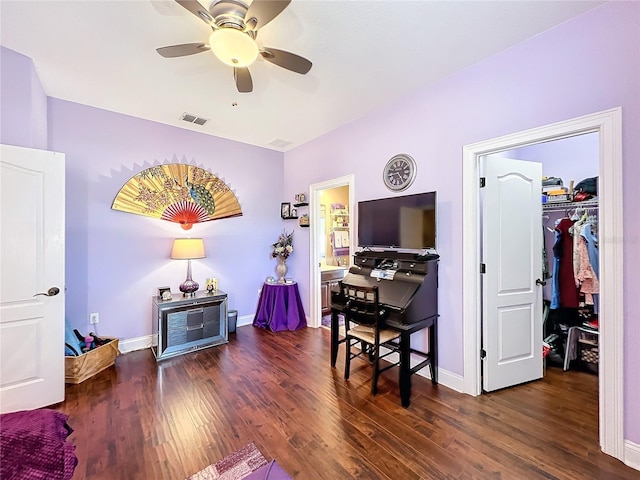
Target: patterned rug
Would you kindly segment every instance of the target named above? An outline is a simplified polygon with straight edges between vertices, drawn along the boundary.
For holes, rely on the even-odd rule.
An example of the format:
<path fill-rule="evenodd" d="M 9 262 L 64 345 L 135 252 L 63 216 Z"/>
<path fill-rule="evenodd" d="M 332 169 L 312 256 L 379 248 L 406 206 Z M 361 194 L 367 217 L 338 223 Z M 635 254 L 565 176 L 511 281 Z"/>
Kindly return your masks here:
<path fill-rule="evenodd" d="M 252 442 L 237 451 L 231 454 L 191 476 L 186 480 L 238 480 L 245 477 L 262 466 L 268 463 L 256 446 Z"/>

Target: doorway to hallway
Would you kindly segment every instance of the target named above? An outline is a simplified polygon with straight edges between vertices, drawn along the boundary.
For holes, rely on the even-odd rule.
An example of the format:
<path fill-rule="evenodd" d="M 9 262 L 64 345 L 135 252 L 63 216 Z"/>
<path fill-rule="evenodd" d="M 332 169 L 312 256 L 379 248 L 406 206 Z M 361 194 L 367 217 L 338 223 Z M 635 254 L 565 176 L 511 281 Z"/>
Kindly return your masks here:
<path fill-rule="evenodd" d="M 341 177 L 310 185 L 310 210 L 311 214 L 310 225 L 310 289 L 311 293 L 310 310 L 310 326 L 317 327 L 322 326 L 323 311 L 327 315 L 330 302 L 330 288 L 337 281 L 339 274 L 344 274 L 350 265 L 356 243 L 354 237 L 355 233 L 354 222 L 355 186 L 355 175 Z"/>

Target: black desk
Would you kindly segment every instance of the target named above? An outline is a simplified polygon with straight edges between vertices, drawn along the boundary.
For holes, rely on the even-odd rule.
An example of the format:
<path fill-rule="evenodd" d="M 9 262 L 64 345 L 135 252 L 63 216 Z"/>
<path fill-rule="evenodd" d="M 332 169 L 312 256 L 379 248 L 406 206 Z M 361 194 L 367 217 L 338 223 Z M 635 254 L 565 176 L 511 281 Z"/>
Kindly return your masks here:
<path fill-rule="evenodd" d="M 403 324 L 392 321 L 386 321 L 387 328 L 400 332 L 400 358 L 399 381 L 401 401 L 402 406 L 407 408 L 410 404 L 411 392 L 411 375 L 428 365 L 430 366 L 432 384 L 437 385 L 437 314 L 412 324 Z M 339 316 L 342 312 L 341 306 L 333 303 L 331 311 L 331 367 L 335 368 L 339 344 L 344 342 L 344 339 L 339 339 Z M 410 341 L 411 334 L 425 329 L 429 327 L 429 353 L 422 352 L 411 348 Z M 414 367 L 410 366 L 410 357 L 413 353 L 425 359 Z"/>

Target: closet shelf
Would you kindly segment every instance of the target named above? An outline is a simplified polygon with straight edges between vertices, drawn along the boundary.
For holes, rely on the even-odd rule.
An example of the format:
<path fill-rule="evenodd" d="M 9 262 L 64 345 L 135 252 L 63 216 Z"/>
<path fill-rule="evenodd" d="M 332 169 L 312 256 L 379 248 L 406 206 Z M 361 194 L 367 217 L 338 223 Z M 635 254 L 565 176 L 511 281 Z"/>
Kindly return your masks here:
<path fill-rule="evenodd" d="M 568 209 L 577 208 L 598 208 L 599 203 L 597 199 L 590 200 L 586 200 L 581 202 L 555 202 L 542 204 L 542 210 L 546 212 L 560 211 L 564 211 Z"/>

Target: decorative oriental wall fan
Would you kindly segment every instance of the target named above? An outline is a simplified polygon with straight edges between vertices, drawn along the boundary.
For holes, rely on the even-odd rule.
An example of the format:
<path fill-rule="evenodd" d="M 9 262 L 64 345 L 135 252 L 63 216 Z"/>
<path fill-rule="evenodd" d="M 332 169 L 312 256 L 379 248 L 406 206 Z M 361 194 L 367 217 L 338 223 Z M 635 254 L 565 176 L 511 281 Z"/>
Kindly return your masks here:
<path fill-rule="evenodd" d="M 183 164 L 166 164 L 154 166 L 144 170 L 127 181 L 117 194 L 112 205 L 112 209 L 151 217 L 178 223 L 186 230 L 190 230 L 193 224 L 242 215 L 241 208 L 235 195 L 225 183 L 213 174 L 201 168 Z"/>

